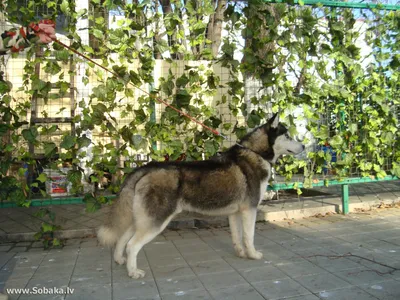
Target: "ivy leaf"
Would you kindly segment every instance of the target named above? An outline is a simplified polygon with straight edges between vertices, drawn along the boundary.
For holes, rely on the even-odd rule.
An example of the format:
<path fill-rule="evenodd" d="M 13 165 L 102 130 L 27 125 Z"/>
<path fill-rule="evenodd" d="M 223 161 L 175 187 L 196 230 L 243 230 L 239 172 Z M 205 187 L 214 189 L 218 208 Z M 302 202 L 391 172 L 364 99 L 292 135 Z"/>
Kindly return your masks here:
<path fill-rule="evenodd" d="M 1 124 L 0 122 L 0 136 L 1 136 L 5 135 L 8 131 L 10 127 L 10 126 L 6 124 Z"/>
<path fill-rule="evenodd" d="M 329 144 L 334 148 L 340 148 L 343 143 L 343 138 L 339 135 L 335 135 L 334 137 L 329 140 Z"/>
<path fill-rule="evenodd" d="M 40 79 L 37 79 L 37 78 L 32 81 L 32 90 L 40 91 L 44 89 L 46 87 L 47 83 L 44 81 Z"/>
<path fill-rule="evenodd" d="M 135 115 L 135 119 L 139 122 L 142 123 L 146 121 L 147 120 L 147 116 L 144 111 L 143 109 L 137 109 L 139 110 L 134 110 Z"/>
<path fill-rule="evenodd" d="M 133 135 L 132 138 L 132 142 L 135 148 L 140 148 L 140 146 L 143 140 L 143 137 L 140 135 Z"/>
<path fill-rule="evenodd" d="M 392 175 L 396 176 L 396 177 L 400 178 L 400 164 L 394 163 L 393 164 L 393 169 L 391 171 Z"/>
<path fill-rule="evenodd" d="M 192 97 L 186 90 L 179 90 L 176 95 L 175 97 L 177 105 L 177 106 L 179 109 L 184 108 L 188 108 L 190 101 Z"/>
<path fill-rule="evenodd" d="M 207 84 L 210 89 L 215 89 L 217 88 L 216 83 L 216 77 L 215 79 L 214 74 L 213 76 L 212 74 L 208 76 L 207 79 Z"/>
<path fill-rule="evenodd" d="M 69 15 L 70 11 L 69 6 L 69 1 L 65 0 L 62 0 L 62 2 L 60 6 L 61 11 L 66 15 Z"/>
<path fill-rule="evenodd" d="M 25 139 L 26 140 L 31 143 L 33 143 L 35 142 L 37 137 L 38 137 L 38 131 L 36 127 L 29 127 L 31 128 L 22 130 L 22 134 Z"/>
<path fill-rule="evenodd" d="M 86 193 L 83 200 L 86 204 L 86 211 L 89 212 L 94 212 L 101 208 L 101 205 L 97 200 L 92 194 L 88 193 L 87 195 Z"/>
<path fill-rule="evenodd" d="M 358 130 L 358 128 L 357 124 L 351 123 L 349 126 L 349 131 L 352 132 L 350 133 L 354 135 Z"/>
<path fill-rule="evenodd" d="M 67 149 L 67 150 L 72 148 L 73 146 L 74 148 L 75 142 L 75 137 L 74 137 L 70 135 L 65 135 L 67 136 L 64 136 L 63 140 L 60 145 L 61 148 Z"/>
<path fill-rule="evenodd" d="M 57 147 L 55 143 L 53 142 L 45 142 L 44 145 L 44 149 L 45 155 L 46 157 L 50 157 L 54 155 L 56 153 Z"/>
<path fill-rule="evenodd" d="M 70 170 L 69 172 L 68 170 L 67 177 L 68 181 L 69 181 L 74 184 L 79 183 L 81 182 L 82 178 L 82 172 L 79 170 Z"/>
<path fill-rule="evenodd" d="M 216 148 L 214 142 L 209 140 L 205 142 L 204 147 L 206 152 L 211 156 L 215 155 L 217 151 L 218 148 Z"/>
<path fill-rule="evenodd" d="M 45 173 L 41 173 L 37 178 L 37 180 L 41 182 L 42 183 L 46 182 L 47 180 L 47 175 Z"/>
<path fill-rule="evenodd" d="M 141 84 L 141 80 L 139 75 L 135 72 L 131 70 L 129 73 L 129 78 L 132 83 L 136 86 L 140 85 Z"/>
<path fill-rule="evenodd" d="M 44 233 L 49 232 L 53 232 L 53 225 L 46 223 L 42 223 L 42 227 L 41 225 L 42 230 Z"/>
<path fill-rule="evenodd" d="M 78 138 L 77 141 L 77 143 L 80 149 L 81 148 L 88 147 L 91 143 L 92 142 L 91 139 L 89 139 L 86 135 L 82 135 L 84 136 Z"/>
<path fill-rule="evenodd" d="M 60 246 L 61 245 L 61 241 L 59 239 L 55 238 L 53 238 L 52 242 L 53 246 Z"/>
<path fill-rule="evenodd" d="M 41 231 L 34 234 L 34 239 L 37 240 L 41 239 L 43 235 L 43 234 Z"/>
<path fill-rule="evenodd" d="M 255 111 L 253 110 L 248 117 L 247 122 L 249 128 L 253 128 L 257 127 L 260 123 L 261 119 Z"/>
<path fill-rule="evenodd" d="M 11 82 L 7 81 L 0 80 L 0 94 L 2 95 L 11 91 L 12 87 L 12 86 Z"/>
<path fill-rule="evenodd" d="M 101 40 L 105 39 L 104 38 L 104 36 L 103 32 L 98 29 L 93 29 L 93 31 L 92 32 L 95 37 Z"/>
<path fill-rule="evenodd" d="M 58 61 L 63 61 L 61 62 L 67 63 L 69 61 L 70 55 L 68 51 L 66 50 L 59 50 L 54 52 L 55 59 Z"/>
<path fill-rule="evenodd" d="M 182 88 L 186 86 L 189 81 L 188 76 L 187 78 L 186 74 L 183 74 L 183 75 L 179 77 L 176 81 L 176 84 L 177 88 Z"/>
<path fill-rule="evenodd" d="M 58 64 L 56 61 L 48 61 L 44 68 L 44 71 L 49 74 L 54 75 L 58 74 L 62 69 Z"/>

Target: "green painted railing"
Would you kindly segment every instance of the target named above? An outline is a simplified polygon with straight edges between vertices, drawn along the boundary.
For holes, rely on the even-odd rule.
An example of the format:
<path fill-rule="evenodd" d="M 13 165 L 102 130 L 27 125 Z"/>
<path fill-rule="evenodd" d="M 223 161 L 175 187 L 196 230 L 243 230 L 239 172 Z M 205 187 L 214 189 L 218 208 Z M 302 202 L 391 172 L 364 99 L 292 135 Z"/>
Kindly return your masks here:
<path fill-rule="evenodd" d="M 320 187 L 330 185 L 334 185 L 353 184 L 357 183 L 378 182 L 392 180 L 398 180 L 399 178 L 395 176 L 387 176 L 383 178 L 378 178 L 362 177 L 364 178 L 357 177 L 351 178 L 347 178 L 340 180 L 333 180 L 325 179 L 327 180 L 316 178 L 317 182 L 313 182 L 313 187 Z M 296 187 L 301 188 L 305 187 L 304 186 L 302 182 L 291 182 L 289 183 L 278 183 L 268 187 L 267 190 L 279 190 L 292 189 Z"/>
<path fill-rule="evenodd" d="M 290 1 L 286 0 L 264 0 L 265 2 L 270 3 L 284 3 L 296 5 L 316 5 L 321 4 L 322 6 L 329 7 L 354 8 L 352 9 L 372 9 L 374 8 L 384 10 L 400 10 L 400 5 L 383 4 L 369 3 L 345 2 L 333 1 L 329 1 L 307 0 L 294 0 Z"/>
<path fill-rule="evenodd" d="M 367 177 L 359 178 L 361 177 L 351 178 L 347 178 L 340 180 L 336 180 L 318 179 L 318 181 L 312 183 L 313 187 L 318 187 L 330 185 L 341 185 L 342 187 L 341 195 L 342 201 L 342 209 L 344 214 L 347 214 L 349 211 L 349 190 L 348 185 L 358 183 L 366 183 L 387 181 L 394 180 L 399 180 L 400 178 L 393 176 L 387 176 L 383 178 L 373 178 Z M 292 189 L 296 187 L 301 188 L 305 185 L 301 182 L 291 182 L 289 183 L 278 183 L 268 187 L 267 190 L 274 190 L 272 191 Z"/>

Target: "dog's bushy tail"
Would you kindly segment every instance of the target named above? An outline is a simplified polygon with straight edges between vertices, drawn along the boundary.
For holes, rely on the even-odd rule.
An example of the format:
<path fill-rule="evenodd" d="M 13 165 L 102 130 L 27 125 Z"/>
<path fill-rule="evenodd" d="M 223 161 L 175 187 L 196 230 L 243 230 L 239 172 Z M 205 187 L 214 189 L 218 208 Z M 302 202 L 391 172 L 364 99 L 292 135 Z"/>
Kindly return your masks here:
<path fill-rule="evenodd" d="M 101 245 L 112 247 L 122 235 L 126 230 L 129 226 L 133 226 L 133 207 L 134 193 L 136 184 L 139 180 L 145 173 L 142 169 L 132 174 L 127 177 L 116 200 L 112 205 L 108 220 L 106 224 L 101 226 L 97 231 L 97 237 Z"/>

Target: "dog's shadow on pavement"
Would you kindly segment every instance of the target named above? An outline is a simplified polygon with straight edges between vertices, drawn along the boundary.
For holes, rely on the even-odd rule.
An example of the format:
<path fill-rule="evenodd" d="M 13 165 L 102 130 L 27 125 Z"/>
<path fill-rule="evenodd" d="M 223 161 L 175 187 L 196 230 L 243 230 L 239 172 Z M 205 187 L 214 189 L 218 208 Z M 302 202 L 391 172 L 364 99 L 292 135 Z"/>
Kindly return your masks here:
<path fill-rule="evenodd" d="M 12 278 L 11 276 L 14 272 L 16 265 L 17 267 L 17 262 L 20 257 L 17 255 L 10 259 L 8 261 L 1 269 L 0 272 L 0 293 L 5 293 L 6 288 L 8 288 L 8 286 L 7 282 L 13 279 Z"/>

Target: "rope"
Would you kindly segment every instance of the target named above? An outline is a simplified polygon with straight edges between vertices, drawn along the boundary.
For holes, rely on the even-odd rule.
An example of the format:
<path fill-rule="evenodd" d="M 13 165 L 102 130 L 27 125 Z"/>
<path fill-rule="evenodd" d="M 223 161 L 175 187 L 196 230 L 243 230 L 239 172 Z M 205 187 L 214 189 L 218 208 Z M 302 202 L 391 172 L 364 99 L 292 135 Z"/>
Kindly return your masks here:
<path fill-rule="evenodd" d="M 218 136 L 220 136 L 226 140 L 228 138 L 222 134 L 218 131 L 208 126 L 186 113 L 171 105 L 161 98 L 154 95 L 146 91 L 140 87 L 130 82 L 127 83 L 130 84 L 135 88 L 146 94 L 155 100 L 161 103 L 177 112 L 187 118 Z M 74 49 L 62 42 L 57 39 L 52 38 L 52 40 L 67 49 L 89 61 L 107 72 L 108 72 L 116 77 L 121 79 L 125 81 L 125 79 L 121 76 L 115 72 L 100 64 L 95 61 L 86 55 Z"/>

